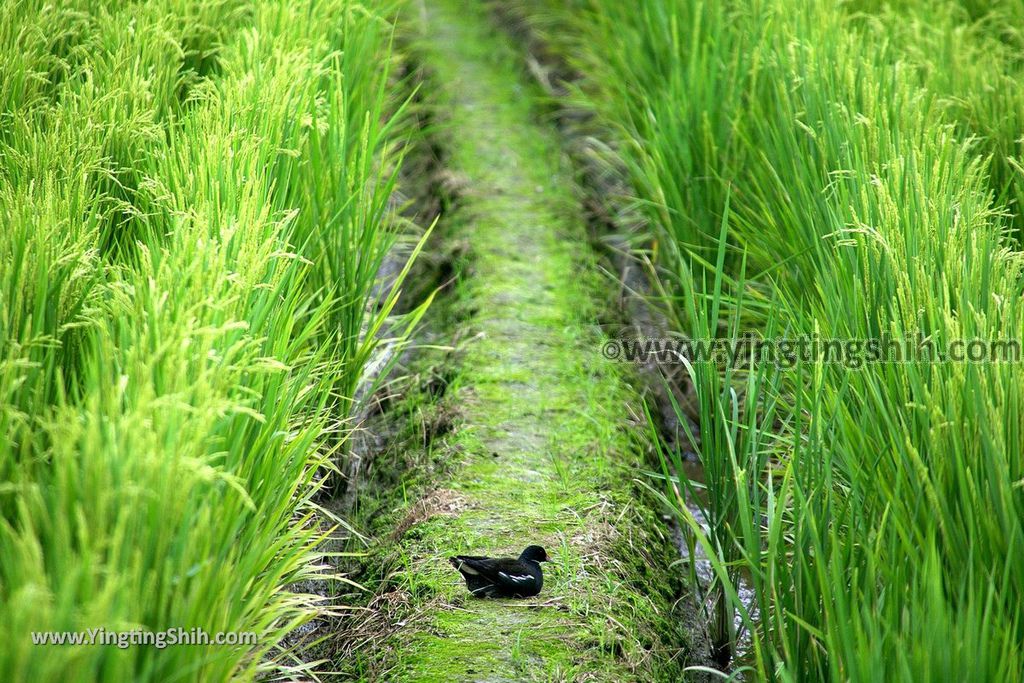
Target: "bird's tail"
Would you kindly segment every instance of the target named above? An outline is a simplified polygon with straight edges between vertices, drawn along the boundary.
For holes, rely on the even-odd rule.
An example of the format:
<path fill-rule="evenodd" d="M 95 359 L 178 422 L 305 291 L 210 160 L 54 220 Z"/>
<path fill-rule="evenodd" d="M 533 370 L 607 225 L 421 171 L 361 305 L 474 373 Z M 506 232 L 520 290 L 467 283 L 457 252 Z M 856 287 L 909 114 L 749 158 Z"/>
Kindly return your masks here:
<path fill-rule="evenodd" d="M 465 576 L 477 576 L 479 573 L 469 560 L 472 559 L 462 556 L 454 556 L 448 558 L 453 567 Z"/>

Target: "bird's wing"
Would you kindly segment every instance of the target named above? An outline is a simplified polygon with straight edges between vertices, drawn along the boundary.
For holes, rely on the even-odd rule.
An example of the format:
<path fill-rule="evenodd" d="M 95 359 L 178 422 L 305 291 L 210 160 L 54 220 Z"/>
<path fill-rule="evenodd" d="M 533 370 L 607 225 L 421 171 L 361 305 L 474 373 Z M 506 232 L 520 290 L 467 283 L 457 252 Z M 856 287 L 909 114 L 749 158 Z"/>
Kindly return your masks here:
<path fill-rule="evenodd" d="M 513 573 L 505 571 L 498 571 L 497 576 L 499 583 L 508 588 L 514 590 L 523 590 L 531 588 L 535 585 L 536 579 L 532 574 L 526 573 Z"/>

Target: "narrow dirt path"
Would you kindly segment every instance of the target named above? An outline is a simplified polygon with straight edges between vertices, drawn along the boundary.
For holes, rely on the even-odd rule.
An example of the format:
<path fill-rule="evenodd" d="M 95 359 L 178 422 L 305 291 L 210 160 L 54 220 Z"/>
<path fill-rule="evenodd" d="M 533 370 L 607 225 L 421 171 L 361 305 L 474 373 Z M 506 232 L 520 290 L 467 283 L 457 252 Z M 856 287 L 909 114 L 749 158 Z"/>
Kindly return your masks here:
<path fill-rule="evenodd" d="M 407 621 L 371 658 L 379 681 L 651 680 L 673 674 L 686 658 L 676 619 L 669 613 L 676 589 L 665 570 L 672 559 L 671 545 L 655 533 L 660 525 L 648 508 L 638 503 L 634 478 L 644 429 L 630 419 L 638 401 L 615 367 L 601 359 L 601 338 L 594 323 L 597 272 L 555 130 L 537 123 L 531 112 L 532 89 L 524 83 L 507 39 L 493 30 L 481 10 L 459 0 L 427 0 L 424 58 L 435 77 L 440 116 L 448 121 L 449 168 L 465 185 L 456 214 L 446 217 L 445 233 L 468 244 L 471 269 L 460 294 L 474 312 L 458 378 L 453 386 L 461 422 L 450 446 L 455 472 L 410 513 L 415 520 L 398 541 L 400 557 L 389 581 L 404 586 L 412 600 Z M 445 558 L 454 553 L 510 555 L 532 542 L 545 546 L 555 562 L 545 566 L 545 589 L 536 600 L 473 600 Z"/>

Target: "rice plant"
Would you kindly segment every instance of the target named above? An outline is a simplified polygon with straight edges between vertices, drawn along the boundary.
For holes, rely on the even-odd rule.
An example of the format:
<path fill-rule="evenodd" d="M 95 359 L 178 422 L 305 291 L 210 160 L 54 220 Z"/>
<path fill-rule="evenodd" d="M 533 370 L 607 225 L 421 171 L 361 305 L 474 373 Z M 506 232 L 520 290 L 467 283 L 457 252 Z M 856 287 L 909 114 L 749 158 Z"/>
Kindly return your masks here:
<path fill-rule="evenodd" d="M 939 346 L 963 338 L 1016 339 L 1021 328 L 1021 258 L 1014 230 L 1019 199 L 1018 60 L 1014 3 L 836 3 L 781 0 L 657 0 L 637 9 L 599 0 L 547 4 L 520 3 L 584 76 L 577 98 L 616 136 L 609 163 L 624 171 L 651 226 L 662 305 L 680 332 L 696 337 L 815 334 L 837 339 L 923 338 Z M 1022 554 L 1021 365 L 911 362 L 851 367 L 803 362 L 780 377 L 742 367 L 717 374 L 694 366 L 688 374 L 697 391 L 700 437 L 693 440 L 707 476 L 710 531 L 704 532 L 673 493 L 680 515 L 709 553 L 726 596 L 753 630 L 750 648 L 732 664 L 763 680 L 1018 680 L 1023 674 Z M 737 576 L 745 575 L 756 595 L 757 619 L 736 595 Z M 717 644 L 731 637 L 721 619 L 713 634 Z"/>
<path fill-rule="evenodd" d="M 0 671 L 11 681 L 243 680 L 295 665 L 281 645 L 285 636 L 321 609 L 317 597 L 287 591 L 297 581 L 325 574 L 313 497 L 344 443 L 352 399 L 398 291 L 375 289 L 376 274 L 395 237 L 389 202 L 401 149 L 401 93 L 389 79 L 393 7 L 386 3 L 164 0 L 148 3 L 3 3 L 0 48 L 4 56 L 0 125 L 0 409 Z M 34 646 L 32 631 L 111 631 L 184 629 L 257 633 L 258 641 L 247 646 L 146 647 Z"/>

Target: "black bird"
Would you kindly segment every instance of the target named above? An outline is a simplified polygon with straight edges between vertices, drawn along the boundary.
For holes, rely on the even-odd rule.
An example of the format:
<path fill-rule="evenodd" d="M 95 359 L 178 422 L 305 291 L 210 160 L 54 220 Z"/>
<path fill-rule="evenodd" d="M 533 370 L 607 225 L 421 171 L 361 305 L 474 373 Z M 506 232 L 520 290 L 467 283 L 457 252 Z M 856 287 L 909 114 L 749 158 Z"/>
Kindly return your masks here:
<path fill-rule="evenodd" d="M 524 550 L 518 559 L 460 555 L 448 558 L 452 565 L 462 574 L 471 593 L 478 597 L 532 597 L 539 593 L 543 585 L 543 577 L 540 562 L 550 561 L 545 551 L 541 546 L 531 545 Z"/>

